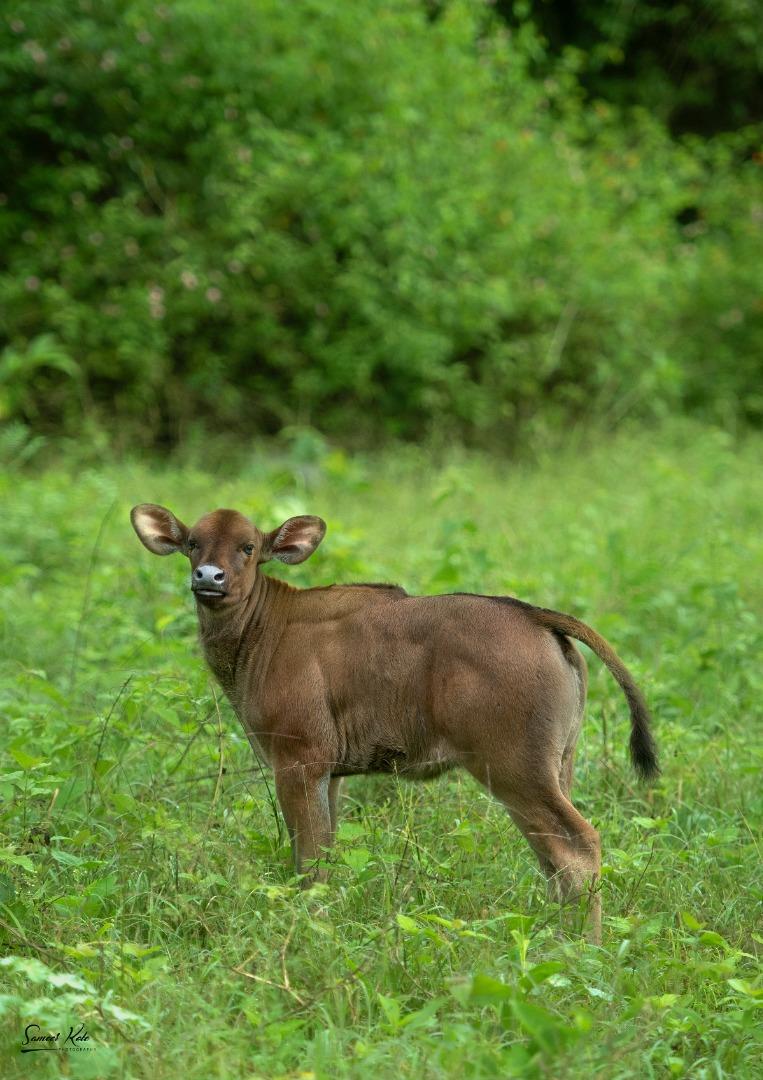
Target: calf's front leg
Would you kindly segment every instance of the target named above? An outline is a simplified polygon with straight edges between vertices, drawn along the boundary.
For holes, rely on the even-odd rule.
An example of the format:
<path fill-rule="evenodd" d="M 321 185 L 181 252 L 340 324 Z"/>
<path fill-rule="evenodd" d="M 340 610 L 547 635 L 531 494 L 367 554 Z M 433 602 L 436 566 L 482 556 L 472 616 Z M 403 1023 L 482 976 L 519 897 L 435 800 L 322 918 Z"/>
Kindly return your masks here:
<path fill-rule="evenodd" d="M 296 872 L 302 875 L 302 887 L 308 887 L 315 882 L 325 880 L 326 871 L 320 864 L 322 853 L 331 846 L 333 839 L 331 801 L 329 796 L 331 779 L 329 772 L 317 772 L 315 766 L 298 762 L 278 764 L 275 769 L 276 792 L 289 832 Z"/>

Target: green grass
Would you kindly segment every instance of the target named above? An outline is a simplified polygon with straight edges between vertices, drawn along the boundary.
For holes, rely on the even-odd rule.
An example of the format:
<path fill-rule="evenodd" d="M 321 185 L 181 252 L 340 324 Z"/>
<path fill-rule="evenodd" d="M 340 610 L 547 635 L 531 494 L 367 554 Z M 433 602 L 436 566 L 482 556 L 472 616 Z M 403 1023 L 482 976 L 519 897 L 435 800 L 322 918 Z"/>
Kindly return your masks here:
<path fill-rule="evenodd" d="M 760 438 L 736 445 L 716 430 L 681 429 L 578 444 L 520 465 L 453 451 L 436 457 L 413 449 L 355 459 L 307 441 L 290 454 L 252 452 L 206 470 L 193 463 L 62 464 L 7 472 L 2 476 L 0 847 L 0 1073 L 4 1075 L 167 1078 L 274 1077 L 730 1077 L 760 1077 L 761 933 L 761 630 L 763 507 Z M 575 802 L 603 834 L 604 943 L 594 948 L 562 929 L 533 858 L 505 812 L 465 774 L 415 786 L 373 777 L 349 782 L 329 884 L 304 895 L 297 890 L 268 775 L 256 768 L 242 733 L 199 658 L 183 560 L 154 558 L 142 549 L 128 524 L 128 509 L 139 500 L 165 503 L 187 521 L 218 505 L 235 505 L 268 529 L 296 511 L 321 514 L 330 525 L 326 541 L 309 563 L 281 571 L 298 585 L 357 580 L 397 580 L 414 592 L 467 590 L 504 593 L 572 612 L 607 636 L 630 667 L 652 705 L 664 772 L 654 788 L 639 788 L 626 762 L 627 709 L 616 684 L 595 658 L 576 776 Z M 24 1028 L 31 1022 L 64 1034 L 81 1019 L 99 1047 L 94 1052 L 19 1054 Z"/>

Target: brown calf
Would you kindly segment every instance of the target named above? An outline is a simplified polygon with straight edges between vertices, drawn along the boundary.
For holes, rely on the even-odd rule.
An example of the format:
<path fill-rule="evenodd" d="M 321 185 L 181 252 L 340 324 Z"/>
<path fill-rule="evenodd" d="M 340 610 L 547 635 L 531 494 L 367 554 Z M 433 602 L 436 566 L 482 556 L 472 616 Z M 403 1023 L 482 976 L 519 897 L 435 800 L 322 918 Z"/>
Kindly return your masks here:
<path fill-rule="evenodd" d="M 570 901 L 592 890 L 593 938 L 599 935 L 600 901 L 594 889 L 600 866 L 599 835 L 570 802 L 574 751 L 581 725 L 587 686 L 586 664 L 570 637 L 583 641 L 605 662 L 625 693 L 631 712 L 630 753 L 637 772 L 647 778 L 659 772 L 645 702 L 624 665 L 604 638 L 575 618 L 510 598 L 462 594 L 414 597 L 397 586 L 353 585 L 298 589 L 260 573 L 261 564 L 273 559 L 296 564 L 308 558 L 323 539 L 326 524 L 318 517 L 297 516 L 266 534 L 235 510 L 216 510 L 189 529 L 164 507 L 144 503 L 134 508 L 130 517 L 141 542 L 155 554 L 184 553 L 189 559 L 203 652 L 255 748 L 273 767 L 278 798 L 290 834 L 297 871 L 320 877 L 320 854 L 333 843 L 341 777 L 381 771 L 415 779 L 429 778 L 457 765 L 463 766 L 501 800 L 535 852 L 559 899 Z"/>

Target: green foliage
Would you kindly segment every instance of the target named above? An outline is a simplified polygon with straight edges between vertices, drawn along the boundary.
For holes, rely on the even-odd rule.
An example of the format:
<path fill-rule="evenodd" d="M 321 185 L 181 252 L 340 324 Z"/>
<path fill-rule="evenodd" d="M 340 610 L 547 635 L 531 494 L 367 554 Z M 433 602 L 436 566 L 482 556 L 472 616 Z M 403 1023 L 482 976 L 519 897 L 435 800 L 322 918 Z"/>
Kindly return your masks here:
<path fill-rule="evenodd" d="M 692 131 L 705 134 L 759 124 L 763 115 L 763 23 L 758 0 L 717 0 L 713 2 L 668 4 L 655 0 L 641 0 L 636 4 L 615 3 L 610 0 L 583 0 L 574 5 L 562 0 L 497 0 L 497 10 L 512 25 L 530 18 L 548 42 L 553 56 L 574 51 L 581 68 L 581 82 L 592 95 L 625 105 L 642 104 L 677 131 Z M 750 132 L 750 144 L 754 147 L 754 132 Z"/>
<path fill-rule="evenodd" d="M 367 438 L 384 431 L 412 438 L 434 429 L 479 438 L 513 439 L 534 422 L 545 428 L 595 410 L 612 426 L 629 414 L 660 416 L 675 408 L 707 413 L 727 423 L 761 416 L 760 169 L 733 140 L 675 145 L 656 120 L 584 103 L 574 55 L 565 55 L 542 81 L 530 73 L 544 48 L 528 23 L 509 34 L 481 3 L 453 3 L 433 22 L 413 0 L 382 5 L 331 0 L 294 5 L 264 0 L 181 0 L 164 6 L 151 0 L 17 0 L 0 21 L 0 85 L 9 104 L 0 117 L 5 173 L 0 186 L 0 244 L 5 253 L 0 282 L 0 414 L 47 430 L 81 431 L 83 411 L 145 443 L 170 442 L 200 423 L 249 435 L 296 423 L 357 439 L 360 408 Z"/>
<path fill-rule="evenodd" d="M 0 568 L 0 976 L 0 1074 L 28 1077 L 30 1063 L 18 1052 L 27 1023 L 55 1030 L 84 1022 L 100 1054 L 35 1054 L 35 1074 L 133 1078 L 412 1078 L 675 1077 L 751 1080 L 760 1073 L 761 941 L 760 837 L 763 824 L 760 672 L 763 533 L 759 437 L 737 447 L 719 430 L 676 426 L 661 435 L 582 441 L 533 464 L 507 464 L 453 450 L 439 460 L 413 447 L 378 456 L 349 456 L 308 432 L 294 432 L 290 452 L 251 453 L 211 473 L 197 467 L 189 450 L 176 462 L 90 466 L 80 455 L 45 469 L 9 467 L 0 475 L 6 556 Z M 592 659 L 589 707 L 578 756 L 575 801 L 603 834 L 604 946 L 587 946 L 562 925 L 529 850 L 502 807 L 464 773 L 417 786 L 379 777 L 349 781 L 328 884 L 304 895 L 296 885 L 269 775 L 254 764 L 248 742 L 200 661 L 184 560 L 149 556 L 129 528 L 128 509 L 142 499 L 166 503 L 189 521 L 215 503 L 240 507 L 266 528 L 297 512 L 321 513 L 330 526 L 325 543 L 304 566 L 277 568 L 296 585 L 324 584 L 336 580 L 397 580 L 414 592 L 467 589 L 510 594 L 581 615 L 612 640 L 653 707 L 664 773 L 654 788 L 639 789 L 626 761 L 627 713 L 620 691 L 599 663 Z"/>

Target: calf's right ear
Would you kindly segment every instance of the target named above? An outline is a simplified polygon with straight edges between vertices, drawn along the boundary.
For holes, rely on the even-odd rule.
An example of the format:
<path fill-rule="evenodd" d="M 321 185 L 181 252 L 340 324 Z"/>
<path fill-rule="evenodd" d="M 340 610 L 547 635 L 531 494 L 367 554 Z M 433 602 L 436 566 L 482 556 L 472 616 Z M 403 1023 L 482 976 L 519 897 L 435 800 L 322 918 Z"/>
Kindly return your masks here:
<path fill-rule="evenodd" d="M 156 555 L 166 555 L 184 551 L 189 529 L 167 509 L 156 504 L 140 504 L 133 508 L 130 515 L 132 524 L 138 537 L 147 549 Z"/>

